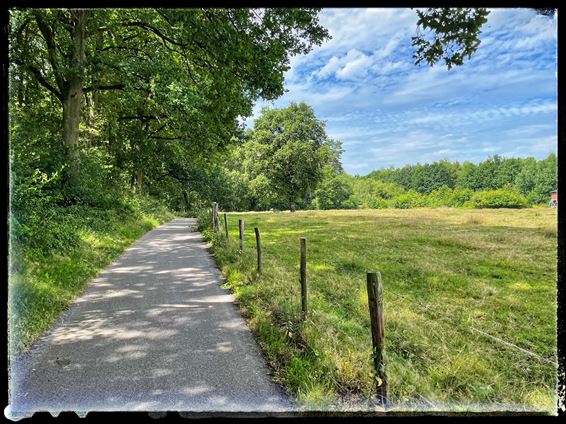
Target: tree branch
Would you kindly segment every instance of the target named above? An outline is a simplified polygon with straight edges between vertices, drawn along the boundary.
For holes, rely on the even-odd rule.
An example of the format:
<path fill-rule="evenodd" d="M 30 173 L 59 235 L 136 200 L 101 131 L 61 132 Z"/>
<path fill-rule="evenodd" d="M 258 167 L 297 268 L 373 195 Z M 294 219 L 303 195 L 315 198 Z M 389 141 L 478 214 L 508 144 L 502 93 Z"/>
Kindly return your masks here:
<path fill-rule="evenodd" d="M 156 120 L 159 118 L 155 116 L 145 115 L 135 115 L 133 116 L 124 116 L 118 117 L 118 120 L 136 120 L 136 119 L 141 121 Z"/>
<path fill-rule="evenodd" d="M 164 124 L 159 128 L 151 133 L 149 137 L 151 138 L 163 130 L 168 124 L 167 122 Z"/>
<path fill-rule="evenodd" d="M 112 49 L 126 50 L 129 51 L 141 53 L 143 55 L 149 60 L 153 60 L 153 57 L 146 51 L 142 49 L 133 47 L 119 46 L 111 45 L 103 48 L 99 51 L 106 51 Z"/>
<path fill-rule="evenodd" d="M 63 98 L 62 93 L 50 84 L 47 80 L 41 73 L 39 69 L 33 66 L 26 64 L 20 60 L 14 58 L 13 61 L 16 65 L 21 66 L 32 74 L 38 82 L 42 85 L 53 94 L 63 103 Z"/>
<path fill-rule="evenodd" d="M 57 62 L 56 49 L 55 43 L 53 37 L 53 33 L 51 29 L 44 19 L 40 12 L 36 10 L 34 14 L 39 29 L 46 43 L 48 52 L 48 58 L 53 71 L 58 88 L 61 93 L 64 91 L 64 81 L 60 73 L 59 67 Z"/>
<path fill-rule="evenodd" d="M 139 27 L 146 30 L 152 32 L 163 40 L 175 45 L 182 47 L 187 47 L 189 44 L 184 44 L 177 41 L 169 37 L 156 28 L 144 22 L 136 21 L 127 21 L 123 20 L 122 23 L 125 26 L 130 26 Z"/>
<path fill-rule="evenodd" d="M 166 140 L 182 140 L 182 138 L 180 137 L 171 137 L 153 136 L 149 136 L 147 137 L 151 139 Z"/>

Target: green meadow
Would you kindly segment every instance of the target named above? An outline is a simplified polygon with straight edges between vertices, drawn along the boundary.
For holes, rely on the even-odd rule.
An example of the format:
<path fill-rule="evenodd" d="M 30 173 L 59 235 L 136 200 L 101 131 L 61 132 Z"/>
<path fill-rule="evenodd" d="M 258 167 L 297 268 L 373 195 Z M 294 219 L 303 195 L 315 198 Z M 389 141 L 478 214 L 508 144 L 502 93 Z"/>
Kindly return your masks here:
<path fill-rule="evenodd" d="M 557 235 L 556 210 L 542 208 L 477 210 L 444 208 L 432 209 L 414 209 L 351 210 L 245 213 L 228 213 L 229 239 L 224 236 L 224 220 L 221 214 L 222 236 L 216 236 L 207 228 L 203 232 L 212 242 L 212 250 L 226 278 L 226 284 L 235 294 L 242 310 L 274 370 L 275 378 L 307 409 L 325 410 L 348 405 L 370 405 L 375 392 L 371 356 L 371 338 L 366 285 L 366 272 L 380 272 L 384 283 L 385 357 L 391 410 L 529 410 L 556 413 L 556 285 Z M 307 239 L 308 317 L 303 323 L 300 319 L 299 240 L 302 236 Z M 257 274 L 254 227 L 260 228 L 263 247 L 263 274 Z M 238 219 L 245 220 L 244 251 L 239 253 Z M 210 219 L 203 216 L 200 221 L 204 229 Z"/>

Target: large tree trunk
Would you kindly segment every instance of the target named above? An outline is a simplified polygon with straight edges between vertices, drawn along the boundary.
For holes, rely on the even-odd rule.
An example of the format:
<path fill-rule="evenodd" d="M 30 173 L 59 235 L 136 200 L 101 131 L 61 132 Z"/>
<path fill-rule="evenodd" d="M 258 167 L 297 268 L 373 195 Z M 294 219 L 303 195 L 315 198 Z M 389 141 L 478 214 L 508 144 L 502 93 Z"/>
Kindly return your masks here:
<path fill-rule="evenodd" d="M 135 179 L 135 192 L 139 194 L 141 194 L 142 190 L 143 171 L 140 166 L 136 167 L 134 175 Z"/>
<path fill-rule="evenodd" d="M 79 146 L 79 128 L 81 105 L 82 83 L 75 78 L 69 85 L 68 93 L 66 93 L 63 102 L 63 140 L 66 148 L 68 169 L 67 176 L 67 184 L 71 187 L 76 187 L 78 183 L 80 165 Z"/>
<path fill-rule="evenodd" d="M 182 191 L 185 204 L 185 212 L 189 212 L 190 208 L 190 203 L 188 194 L 186 190 L 184 190 Z"/>
<path fill-rule="evenodd" d="M 82 69 L 85 59 L 85 50 L 84 46 L 85 38 L 85 31 L 87 11 L 83 10 L 71 9 L 71 37 L 73 42 L 73 46 L 71 62 L 76 68 L 72 75 L 65 85 L 65 89 L 62 94 L 63 96 L 63 141 L 66 148 L 68 169 L 67 178 L 67 184 L 69 188 L 75 188 L 78 184 L 78 179 L 80 171 L 79 138 L 79 126 L 81 115 L 81 106 L 83 91 Z"/>

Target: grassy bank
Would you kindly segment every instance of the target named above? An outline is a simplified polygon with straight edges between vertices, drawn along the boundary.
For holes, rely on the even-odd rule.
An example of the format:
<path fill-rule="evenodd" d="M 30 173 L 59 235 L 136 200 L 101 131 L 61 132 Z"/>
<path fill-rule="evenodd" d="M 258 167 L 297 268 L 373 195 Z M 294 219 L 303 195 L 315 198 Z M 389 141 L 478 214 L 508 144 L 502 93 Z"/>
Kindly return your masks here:
<path fill-rule="evenodd" d="M 391 407 L 426 409 L 521 409 L 553 412 L 556 404 L 556 211 L 547 209 L 501 210 L 442 209 L 319 211 L 288 213 L 256 213 L 228 214 L 230 241 L 204 233 L 215 241 L 213 251 L 253 330 L 276 371 L 276 378 L 294 393 L 307 408 L 328 409 L 338 400 L 369 399 L 374 394 L 365 272 L 380 271 L 384 282 L 386 357 Z M 299 237 L 307 237 L 308 255 L 309 317 L 303 325 L 299 324 L 300 298 L 299 273 Z M 255 270 L 255 240 L 253 229 L 260 227 L 263 242 L 264 272 L 260 277 Z M 244 219 L 246 232 L 244 253 L 238 253 L 238 219 Z"/>
<path fill-rule="evenodd" d="M 8 310 L 9 322 L 9 352 L 11 357 L 25 350 L 48 328 L 86 286 L 89 280 L 113 261 L 135 240 L 154 227 L 173 218 L 171 213 L 154 201 L 144 198 L 116 199 L 114 207 L 99 208 L 83 205 L 65 207 L 52 206 L 41 211 L 43 225 L 37 224 L 31 227 L 12 222 Z"/>

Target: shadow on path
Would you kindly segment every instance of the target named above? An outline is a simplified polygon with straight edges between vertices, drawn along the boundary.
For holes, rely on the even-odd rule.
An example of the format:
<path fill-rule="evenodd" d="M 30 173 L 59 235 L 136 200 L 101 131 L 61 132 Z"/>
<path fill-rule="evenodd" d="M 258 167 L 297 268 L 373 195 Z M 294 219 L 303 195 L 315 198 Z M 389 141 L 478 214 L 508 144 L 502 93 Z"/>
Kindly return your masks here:
<path fill-rule="evenodd" d="M 29 351 L 13 364 L 10 374 L 10 409 L 12 416 L 28 416 L 37 411 L 243 411 L 290 411 L 292 406 L 278 386 L 272 382 L 265 362 L 230 293 L 220 287 L 222 279 L 200 233 L 190 230 L 197 222 L 189 218 L 178 218 L 146 234 L 95 279 L 55 326 Z"/>

